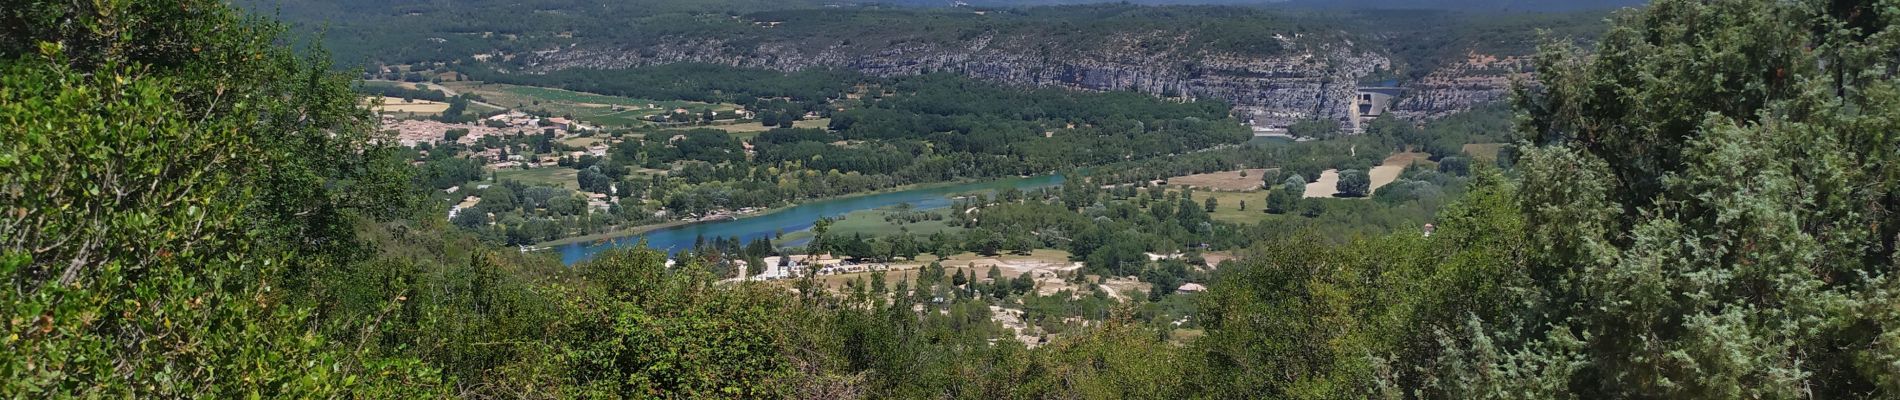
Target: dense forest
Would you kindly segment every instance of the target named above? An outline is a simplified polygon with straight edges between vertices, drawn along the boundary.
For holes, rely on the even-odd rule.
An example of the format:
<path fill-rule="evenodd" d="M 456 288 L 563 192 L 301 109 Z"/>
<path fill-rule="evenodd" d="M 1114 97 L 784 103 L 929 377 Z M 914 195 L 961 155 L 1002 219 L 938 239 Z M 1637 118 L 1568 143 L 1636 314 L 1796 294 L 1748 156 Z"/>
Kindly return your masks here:
<path fill-rule="evenodd" d="M 301 57 L 285 45 L 285 30 L 210 0 L 19 3 L 0 11 L 0 151 L 0 330 L 0 396 L 27 398 L 94 397 L 973 398 L 1893 398 L 1900 392 L 1900 283 L 1895 278 L 1900 206 L 1900 85 L 1893 55 L 1900 51 L 1900 13 L 1890 1 L 1667 0 L 1617 15 L 1592 49 L 1555 41 L 1537 53 L 1538 86 L 1520 86 L 1510 109 L 1513 146 L 1494 164 L 1438 154 L 1439 170 L 1406 179 L 1458 190 L 1441 199 L 1322 199 L 1245 224 L 1209 221 L 1210 195 L 1124 183 L 1180 165 L 1152 160 L 1113 167 L 1126 180 L 990 196 L 967 204 L 984 214 L 962 246 L 994 251 L 1057 246 L 1075 250 L 1090 271 L 1210 282 L 1204 293 L 1131 295 L 1127 301 L 1023 289 L 1022 279 L 934 265 L 896 280 L 822 291 L 808 278 L 796 292 L 769 283 L 718 283 L 716 258 L 626 248 L 569 267 L 538 255 L 491 247 L 443 222 L 410 151 L 380 140 L 347 72 L 321 56 Z M 925 132 L 858 128 L 940 114 L 945 118 L 1021 110 L 985 104 L 987 98 L 1040 102 L 1048 93 L 974 91 L 973 98 L 918 96 L 867 108 L 837 135 L 870 138 Z M 1380 123 L 1369 134 L 1322 146 L 1446 146 L 1435 133 L 1498 124 L 1481 114 L 1435 126 Z M 993 305 L 1023 305 L 1031 322 L 1091 318 L 1034 347 L 992 323 Z M 1306 223 L 1374 225 L 1382 207 L 1432 207 L 1433 234 L 1402 228 L 1315 235 Z M 1238 256 L 1219 267 L 1133 256 L 1201 240 Z M 1181 163 L 1234 163 L 1307 150 L 1297 146 L 1246 146 L 1179 156 Z M 852 251 L 860 237 L 831 237 L 820 227 L 810 247 Z M 835 133 L 787 130 L 773 134 L 779 143 L 800 143 Z M 1197 104 L 1119 112 L 1194 115 Z M 1048 110 L 1103 105 L 1071 100 L 1044 103 Z M 903 85 L 956 85 L 928 77 Z M 1192 338 L 1173 334 L 1181 325 L 1203 332 Z"/>

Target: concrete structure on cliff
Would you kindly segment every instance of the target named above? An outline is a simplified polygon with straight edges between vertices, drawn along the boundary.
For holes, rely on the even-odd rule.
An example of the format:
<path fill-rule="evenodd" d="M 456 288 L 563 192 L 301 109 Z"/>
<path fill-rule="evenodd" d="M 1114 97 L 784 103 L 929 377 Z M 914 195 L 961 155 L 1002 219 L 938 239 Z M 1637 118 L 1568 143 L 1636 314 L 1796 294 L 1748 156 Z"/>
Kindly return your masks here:
<path fill-rule="evenodd" d="M 1393 106 L 1404 89 L 1397 87 L 1379 86 L 1381 87 L 1359 87 L 1356 91 L 1351 109 L 1350 130 L 1354 133 L 1363 133 L 1366 126 L 1372 121 L 1392 110 Z"/>

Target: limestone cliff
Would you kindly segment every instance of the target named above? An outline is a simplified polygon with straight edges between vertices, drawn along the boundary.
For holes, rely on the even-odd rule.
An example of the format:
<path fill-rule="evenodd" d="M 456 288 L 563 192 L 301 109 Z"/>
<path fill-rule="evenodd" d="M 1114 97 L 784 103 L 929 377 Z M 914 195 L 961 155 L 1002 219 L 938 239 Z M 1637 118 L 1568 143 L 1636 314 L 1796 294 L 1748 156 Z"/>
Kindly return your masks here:
<path fill-rule="evenodd" d="M 1513 80 L 1530 81 L 1531 61 L 1528 57 L 1487 55 L 1473 52 L 1469 54 L 1464 61 L 1437 69 L 1418 81 L 1405 84 L 1408 91 L 1392 109 L 1400 115 L 1416 119 L 1427 119 L 1438 118 L 1479 105 L 1507 99 L 1510 94 L 1510 88 Z"/>
<path fill-rule="evenodd" d="M 1087 48 L 1053 48 L 1036 38 L 984 35 L 947 43 L 901 41 L 875 46 L 838 43 L 823 45 L 784 41 L 731 41 L 703 38 L 670 40 L 661 44 L 637 48 L 568 47 L 529 55 L 522 72 L 533 73 L 572 68 L 623 68 L 673 63 L 694 62 L 788 71 L 812 68 L 845 68 L 876 76 L 896 76 L 948 72 L 1017 86 L 1131 91 L 1186 100 L 1221 99 L 1234 104 L 1236 116 L 1264 128 L 1282 127 L 1303 119 L 1324 118 L 1347 120 L 1351 115 L 1356 84 L 1372 73 L 1392 66 L 1380 51 L 1358 47 L 1353 42 L 1297 43 L 1297 39 L 1279 38 L 1289 50 L 1278 55 L 1248 55 L 1184 50 L 1187 36 L 1163 31 L 1115 34 Z M 1509 76 L 1523 67 L 1523 59 L 1473 55 L 1471 60 L 1439 69 L 1418 82 L 1400 82 L 1408 91 L 1394 107 L 1399 115 L 1414 118 L 1436 118 L 1508 95 Z M 1177 45 L 1156 46 L 1157 42 Z"/>

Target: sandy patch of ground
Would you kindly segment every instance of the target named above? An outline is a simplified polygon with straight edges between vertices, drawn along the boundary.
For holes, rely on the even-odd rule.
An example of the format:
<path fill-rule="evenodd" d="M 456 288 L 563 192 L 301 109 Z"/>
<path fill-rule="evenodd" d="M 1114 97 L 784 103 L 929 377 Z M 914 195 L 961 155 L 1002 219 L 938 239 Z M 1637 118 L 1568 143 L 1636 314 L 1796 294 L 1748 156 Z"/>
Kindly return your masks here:
<path fill-rule="evenodd" d="M 1005 328 L 1011 330 L 1017 340 L 1023 343 L 1029 348 L 1034 348 L 1040 345 L 1040 337 L 1031 333 L 1039 330 L 1029 326 L 1022 319 L 1024 311 L 1016 309 L 1004 308 L 993 305 L 989 307 L 992 314 L 992 320 L 997 322 Z"/>
<path fill-rule="evenodd" d="M 1220 268 L 1222 264 L 1235 258 L 1231 251 L 1214 251 L 1212 252 L 1207 252 L 1202 254 L 1202 256 L 1208 266 L 1212 268 Z"/>
<path fill-rule="evenodd" d="M 1337 189 L 1339 177 L 1339 171 L 1335 169 L 1329 169 L 1322 172 L 1318 180 L 1307 184 L 1303 197 L 1308 198 L 1331 198 L 1337 193 Z"/>
<path fill-rule="evenodd" d="M 1114 278 L 1109 278 L 1105 284 L 1100 285 L 1109 297 L 1125 302 L 1129 301 L 1132 296 L 1143 295 L 1152 289 L 1152 284 L 1141 282 L 1137 278 L 1131 277 L 1118 277 Z"/>
<path fill-rule="evenodd" d="M 1385 159 L 1380 166 L 1372 168 L 1369 174 L 1371 191 L 1376 193 L 1377 189 L 1393 182 L 1409 167 L 1418 160 L 1424 160 L 1428 158 L 1429 154 L 1417 152 L 1407 152 L 1403 153 L 1397 153 Z"/>
<path fill-rule="evenodd" d="M 1217 190 L 1240 191 L 1250 191 L 1260 189 L 1262 185 L 1261 177 L 1266 169 L 1246 169 L 1237 171 L 1225 171 L 1168 178 L 1167 183 L 1172 186 L 1187 186 Z"/>

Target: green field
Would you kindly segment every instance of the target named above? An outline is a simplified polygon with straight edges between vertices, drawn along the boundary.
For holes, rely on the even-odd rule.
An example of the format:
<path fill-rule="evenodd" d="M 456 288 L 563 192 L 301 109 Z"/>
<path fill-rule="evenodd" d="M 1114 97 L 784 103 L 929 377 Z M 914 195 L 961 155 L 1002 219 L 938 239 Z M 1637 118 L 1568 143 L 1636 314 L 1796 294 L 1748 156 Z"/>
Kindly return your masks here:
<path fill-rule="evenodd" d="M 604 142 L 608 142 L 608 138 L 600 135 L 582 137 L 578 136 L 569 137 L 561 140 L 561 142 L 571 146 L 582 147 L 587 147 Z"/>
<path fill-rule="evenodd" d="M 1498 155 L 1504 144 L 1502 143 L 1484 143 L 1482 144 L 1467 144 L 1463 146 L 1462 152 L 1476 159 L 1481 160 L 1493 161 L 1497 159 Z"/>
<path fill-rule="evenodd" d="M 642 106 L 653 101 L 639 99 L 595 94 L 540 87 L 490 84 L 492 86 L 498 86 L 501 90 L 523 96 L 549 101 L 564 102 L 580 104 L 614 104 L 626 106 Z"/>
<path fill-rule="evenodd" d="M 579 190 L 577 178 L 578 171 L 571 168 L 555 167 L 545 167 L 524 170 L 516 168 L 503 169 L 495 172 L 497 180 L 515 180 L 533 186 L 550 186 L 561 187 L 573 190 Z"/>
<path fill-rule="evenodd" d="M 1268 215 L 1263 211 L 1268 191 L 1234 192 L 1215 192 L 1203 190 L 1195 190 L 1194 195 L 1195 204 L 1200 205 L 1210 196 L 1214 197 L 1217 202 L 1216 210 L 1209 216 L 1215 220 L 1234 223 L 1257 223 Z M 1244 200 L 1246 204 L 1246 210 L 1240 210 L 1240 204 Z"/>

